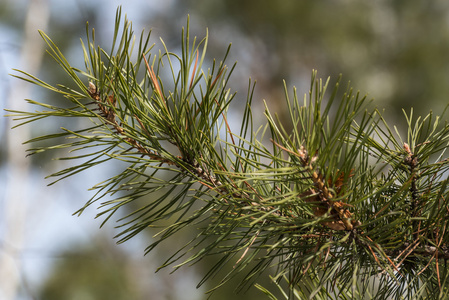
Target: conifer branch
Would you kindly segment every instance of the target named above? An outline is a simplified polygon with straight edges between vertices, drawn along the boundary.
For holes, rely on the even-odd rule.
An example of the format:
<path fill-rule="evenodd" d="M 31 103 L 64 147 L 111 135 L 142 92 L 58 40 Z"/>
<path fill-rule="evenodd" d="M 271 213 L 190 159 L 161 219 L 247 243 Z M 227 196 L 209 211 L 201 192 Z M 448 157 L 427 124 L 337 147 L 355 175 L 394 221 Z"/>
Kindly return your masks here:
<path fill-rule="evenodd" d="M 294 88 L 292 100 L 285 87 L 289 120 L 280 120 L 266 108 L 267 125 L 258 130 L 253 129 L 251 105 L 254 89 L 250 82 L 240 133 L 232 132 L 226 113 L 234 96 L 227 86 L 234 67 L 229 68 L 224 64 L 230 48 L 220 63 L 211 62 L 208 71 L 202 70 L 208 36 L 198 43 L 189 39 L 189 27 L 183 32 L 181 56 L 167 51 L 158 57 L 152 57 L 149 36 L 140 40 L 137 61 L 132 61 L 133 37 L 131 23 L 125 19 L 122 37 L 118 37 L 121 12 L 119 8 L 113 46 L 110 53 L 95 45 L 93 34 L 84 50 L 86 70 L 80 71 L 72 67 L 49 37 L 41 32 L 52 56 L 74 83 L 74 87 L 53 86 L 23 71 L 17 77 L 64 96 L 74 106 L 69 108 L 28 100 L 43 109 L 36 112 L 11 111 L 24 124 L 50 117 L 79 117 L 95 124 L 78 129 L 71 128 L 32 139 L 31 154 L 66 148 L 90 151 L 91 147 L 102 147 L 102 150 L 63 159 L 88 159 L 52 175 L 62 179 L 112 159 L 124 161 L 130 166 L 94 187 L 98 191 L 77 213 L 101 199 L 99 217 L 105 216 L 105 223 L 121 209 L 126 215 L 118 219 L 119 242 L 123 242 L 150 228 L 161 228 L 147 248 L 147 253 L 179 231 L 194 228 L 194 237 L 167 259 L 161 268 L 174 265 L 175 269 L 211 256 L 220 256 L 199 284 L 212 278 L 228 265 L 232 268 L 219 285 L 247 269 L 238 289 L 253 283 L 257 276 L 269 270 L 273 271 L 275 284 L 284 279 L 290 292 L 309 298 L 316 294 L 327 299 L 331 290 L 346 297 L 364 296 L 374 278 L 381 278 L 375 296 L 383 299 L 391 296 L 402 297 L 404 293 L 392 286 L 398 283 L 408 285 L 413 296 L 423 286 L 439 289 L 442 295 L 449 295 L 445 282 L 449 281 L 446 262 L 449 258 L 448 216 L 449 212 L 449 160 L 445 152 L 449 142 L 449 126 L 431 114 L 412 123 L 412 114 L 405 116 L 408 124 L 407 138 L 402 140 L 397 130 L 393 132 L 378 110 L 370 108 L 368 101 L 349 87 L 341 93 L 340 78 L 330 95 L 326 94 L 329 81 L 321 81 L 312 73 L 310 90 L 301 103 Z M 171 78 L 159 77 L 159 70 L 165 66 L 170 68 Z M 46 141 L 54 142 L 37 147 L 33 143 Z M 141 66 L 145 71 L 142 79 L 138 76 Z M 270 150 L 263 142 L 271 139 Z M 56 139 L 68 137 L 68 143 Z"/>

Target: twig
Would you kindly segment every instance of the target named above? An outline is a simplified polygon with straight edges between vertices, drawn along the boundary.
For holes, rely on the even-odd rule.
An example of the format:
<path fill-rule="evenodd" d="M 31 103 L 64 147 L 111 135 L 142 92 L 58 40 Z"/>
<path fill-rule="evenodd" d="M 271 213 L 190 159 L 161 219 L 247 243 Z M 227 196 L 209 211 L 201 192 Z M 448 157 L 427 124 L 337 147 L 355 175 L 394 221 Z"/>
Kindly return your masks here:
<path fill-rule="evenodd" d="M 361 223 L 355 220 L 350 220 L 352 215 L 348 210 L 342 207 L 347 206 L 347 205 L 340 201 L 333 201 L 334 196 L 333 195 L 326 186 L 321 177 L 315 170 L 312 163 L 317 160 L 317 156 L 310 158 L 307 151 L 303 146 L 295 152 L 288 149 L 271 139 L 271 142 L 283 150 L 299 158 L 304 168 L 306 168 L 311 175 L 311 179 L 319 192 L 317 192 L 311 188 L 302 195 L 306 202 L 318 202 L 325 205 L 325 207 L 317 207 L 314 211 L 315 216 L 320 217 L 324 215 L 329 211 L 332 213 L 332 211 L 336 212 L 339 220 L 331 221 L 323 221 L 322 224 L 334 230 L 352 230 L 355 226 L 359 226 Z"/>

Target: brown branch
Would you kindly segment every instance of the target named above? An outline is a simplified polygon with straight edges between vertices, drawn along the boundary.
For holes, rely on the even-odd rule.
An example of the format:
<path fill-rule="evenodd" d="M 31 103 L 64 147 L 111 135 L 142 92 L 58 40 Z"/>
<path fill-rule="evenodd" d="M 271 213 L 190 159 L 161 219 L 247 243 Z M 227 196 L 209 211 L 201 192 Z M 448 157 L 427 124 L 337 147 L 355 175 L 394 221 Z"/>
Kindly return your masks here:
<path fill-rule="evenodd" d="M 281 149 L 299 158 L 302 165 L 309 172 L 315 188 L 311 188 L 300 196 L 307 202 L 312 203 L 316 203 L 317 205 L 313 210 L 314 215 L 318 217 L 324 216 L 330 212 L 331 216 L 334 220 L 330 221 L 323 221 L 322 224 L 334 230 L 352 230 L 354 227 L 362 225 L 359 221 L 352 219 L 352 214 L 345 207 L 349 205 L 339 201 L 333 201 L 334 196 L 325 184 L 323 176 L 317 172 L 313 166 L 313 163 L 318 159 L 317 155 L 310 158 L 306 149 L 302 146 L 295 152 L 284 147 L 273 140 L 270 141 Z M 339 174 L 338 178 L 345 175 L 343 174 Z M 343 185 L 342 181 L 340 184 Z"/>
<path fill-rule="evenodd" d="M 88 92 L 90 96 L 94 101 L 97 105 L 102 117 L 106 124 L 111 125 L 115 130 L 117 134 L 125 136 L 123 140 L 129 144 L 139 152 L 142 154 L 147 156 L 154 160 L 171 165 L 176 165 L 176 163 L 170 160 L 164 158 L 159 155 L 154 151 L 148 149 L 134 139 L 129 137 L 126 137 L 126 133 L 124 128 L 120 126 L 116 119 L 116 115 L 114 109 L 116 102 L 115 97 L 112 95 L 107 96 L 106 101 L 102 100 L 100 93 L 95 85 L 91 82 L 89 82 Z M 139 119 L 137 118 L 138 122 L 142 125 Z M 144 126 L 142 130 L 146 130 Z"/>
<path fill-rule="evenodd" d="M 418 165 L 418 159 L 415 154 L 411 152 L 410 146 L 406 143 L 404 143 L 403 146 L 404 150 L 407 152 L 407 156 L 404 159 L 404 163 L 409 167 L 410 173 L 410 181 L 411 179 L 410 187 L 410 191 L 412 199 L 411 204 L 411 212 L 413 217 L 414 217 L 418 216 L 418 212 L 420 204 L 419 201 L 419 197 L 417 188 L 416 184 L 417 180 L 416 168 Z"/>

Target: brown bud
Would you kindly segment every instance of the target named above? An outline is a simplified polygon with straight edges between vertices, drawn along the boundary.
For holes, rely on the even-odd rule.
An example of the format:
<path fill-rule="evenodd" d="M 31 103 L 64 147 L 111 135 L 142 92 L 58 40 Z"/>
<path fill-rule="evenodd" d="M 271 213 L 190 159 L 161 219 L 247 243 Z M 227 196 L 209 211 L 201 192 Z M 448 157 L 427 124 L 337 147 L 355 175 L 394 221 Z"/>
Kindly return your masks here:
<path fill-rule="evenodd" d="M 89 86 L 88 90 L 89 94 L 93 95 L 97 93 L 97 89 L 94 83 L 90 82 L 89 81 Z"/>

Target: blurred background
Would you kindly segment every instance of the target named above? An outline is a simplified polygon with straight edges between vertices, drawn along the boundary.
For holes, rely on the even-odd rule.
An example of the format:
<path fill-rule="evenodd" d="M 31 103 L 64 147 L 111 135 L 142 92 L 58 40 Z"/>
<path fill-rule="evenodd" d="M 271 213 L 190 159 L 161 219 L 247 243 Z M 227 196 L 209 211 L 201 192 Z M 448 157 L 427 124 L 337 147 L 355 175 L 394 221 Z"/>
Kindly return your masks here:
<path fill-rule="evenodd" d="M 285 114 L 283 82 L 284 78 L 290 90 L 296 85 L 299 96 L 307 92 L 312 69 L 318 70 L 318 76 L 326 78 L 330 75 L 332 84 L 341 72 L 344 82 L 351 81 L 351 86 L 374 99 L 375 106 L 384 109 L 390 124 L 405 125 L 402 109 L 409 113 L 412 106 L 416 115 L 425 115 L 431 110 L 438 114 L 447 105 L 449 97 L 449 2 L 444 0 L 388 0 L 368 1 L 346 0 L 311 1 L 289 0 L 131 0 L 122 2 L 114 0 L 0 0 L 0 102 L 2 108 L 33 111 L 23 99 L 27 98 L 52 103 L 65 101 L 10 76 L 14 68 L 26 71 L 52 84 L 70 84 L 60 68 L 45 52 L 45 46 L 37 30 L 46 32 L 75 67 L 84 67 L 80 38 L 85 41 L 85 24 L 95 28 L 98 44 L 106 48 L 110 46 L 117 6 L 122 5 L 137 34 L 144 28 L 152 30 L 152 41 L 160 45 L 159 37 L 163 38 L 169 49 L 176 52 L 180 45 L 181 30 L 190 14 L 191 36 L 205 37 L 207 27 L 210 35 L 208 57 L 220 61 L 229 43 L 233 43 L 227 65 L 238 62 L 230 87 L 238 94 L 232 114 L 238 119 L 239 103 L 245 103 L 248 79 L 257 80 L 254 108 L 257 123 L 262 123 L 263 99 L 267 101 L 270 110 Z M 97 210 L 93 205 L 80 218 L 71 215 L 94 195 L 87 190 L 124 166 L 112 164 L 98 168 L 50 186 L 46 176 L 71 164 L 53 160 L 54 152 L 26 158 L 26 147 L 21 144 L 32 137 L 53 132 L 61 126 L 68 126 L 68 120 L 48 120 L 35 125 L 10 129 L 15 123 L 3 117 L 0 124 L 0 299 L 207 299 L 204 293 L 218 282 L 219 278 L 196 289 L 197 284 L 208 269 L 208 262 L 181 269 L 170 275 L 170 269 L 153 272 L 177 246 L 166 244 L 144 257 L 144 250 L 151 240 L 151 231 L 118 246 L 113 239 L 116 232 L 113 221 L 99 229 L 102 220 L 94 220 Z M 253 288 L 245 294 L 234 295 L 232 282 L 214 293 L 210 299 L 258 299 L 263 295 Z M 266 288 L 275 288 L 268 282 L 260 281 Z"/>

